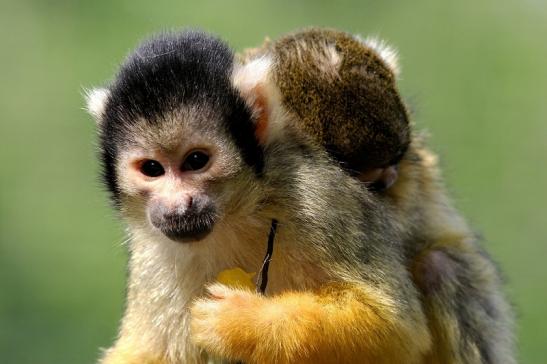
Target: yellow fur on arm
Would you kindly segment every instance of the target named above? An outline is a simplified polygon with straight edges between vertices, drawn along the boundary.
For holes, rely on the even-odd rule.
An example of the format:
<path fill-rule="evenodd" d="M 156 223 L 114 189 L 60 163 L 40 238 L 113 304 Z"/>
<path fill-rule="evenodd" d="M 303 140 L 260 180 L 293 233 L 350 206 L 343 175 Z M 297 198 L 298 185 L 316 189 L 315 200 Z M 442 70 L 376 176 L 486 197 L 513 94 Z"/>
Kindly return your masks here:
<path fill-rule="evenodd" d="M 241 360 L 247 364 L 260 363 L 380 363 L 415 362 L 429 346 L 429 335 L 424 327 L 410 327 L 409 320 L 397 315 L 395 307 L 385 303 L 390 300 L 377 291 L 370 293 L 355 285 L 332 285 L 317 292 L 289 292 L 273 297 L 263 297 L 247 291 L 233 289 L 220 285 L 210 287 L 212 298 L 197 301 L 192 310 L 192 331 L 195 342 L 209 352 L 233 360 Z"/>
<path fill-rule="evenodd" d="M 106 351 L 103 357 L 99 362 L 101 364 L 167 364 L 167 361 L 149 354 L 142 353 L 142 350 L 138 350 L 141 348 L 128 348 L 122 349 L 118 347 L 114 347 Z"/>

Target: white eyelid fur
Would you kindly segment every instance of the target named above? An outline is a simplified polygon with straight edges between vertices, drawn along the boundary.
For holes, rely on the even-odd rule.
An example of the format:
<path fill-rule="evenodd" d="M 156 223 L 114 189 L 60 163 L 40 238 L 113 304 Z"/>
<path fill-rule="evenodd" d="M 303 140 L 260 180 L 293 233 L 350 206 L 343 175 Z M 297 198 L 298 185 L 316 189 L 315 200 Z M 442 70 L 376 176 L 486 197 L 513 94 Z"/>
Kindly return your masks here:
<path fill-rule="evenodd" d="M 236 65 L 232 77 L 233 84 L 239 91 L 253 111 L 258 113 L 267 112 L 267 118 L 266 139 L 262 142 L 268 142 L 280 136 L 286 121 L 286 115 L 281 105 L 281 99 L 279 91 L 271 78 L 273 60 L 267 56 L 262 56 L 242 65 Z M 259 110 L 256 106 L 265 108 L 267 110 Z"/>
<path fill-rule="evenodd" d="M 85 91 L 86 107 L 87 111 L 94 117 L 97 123 L 100 123 L 104 115 L 106 104 L 110 95 L 110 90 L 103 88 L 94 88 L 96 89 L 87 90 Z"/>
<path fill-rule="evenodd" d="M 262 56 L 249 62 L 244 65 L 237 65 L 234 70 L 232 78 L 234 86 L 242 92 L 245 97 L 250 96 L 246 94 L 250 92 L 257 86 L 267 82 L 272 64 L 272 59 L 266 56 Z"/>
<path fill-rule="evenodd" d="M 359 36 L 355 36 L 358 40 L 375 51 L 382 59 L 391 70 L 396 77 L 398 77 L 400 73 L 400 69 L 397 50 L 392 47 L 378 37 L 376 36 L 370 36 L 364 39 Z"/>

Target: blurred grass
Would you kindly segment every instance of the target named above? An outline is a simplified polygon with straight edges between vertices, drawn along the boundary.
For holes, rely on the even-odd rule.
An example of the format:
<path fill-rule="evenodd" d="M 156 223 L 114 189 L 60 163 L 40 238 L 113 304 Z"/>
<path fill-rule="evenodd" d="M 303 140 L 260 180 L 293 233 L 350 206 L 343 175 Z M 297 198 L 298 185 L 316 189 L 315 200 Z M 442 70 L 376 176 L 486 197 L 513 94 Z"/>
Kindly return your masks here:
<path fill-rule="evenodd" d="M 546 240 L 547 234 L 547 66 L 547 3 L 540 0 L 508 1 L 359 1 L 204 1 L 197 3 L 158 1 L 28 1 L 4 0 L 0 5 L 1 74 L 0 101 L 0 280 L 0 360 L 4 363 L 93 363 L 100 348 L 112 343 L 123 306 L 125 250 L 121 247 L 123 229 L 111 211 L 97 180 L 98 169 L 94 153 L 94 124 L 82 110 L 81 88 L 101 84 L 111 76 L 126 53 L 150 32 L 186 26 L 200 27 L 220 35 L 238 49 L 259 44 L 266 35 L 274 37 L 291 30 L 308 25 L 331 26 L 361 34 L 378 34 L 399 48 L 403 67 L 402 90 L 416 111 L 415 118 L 418 127 L 430 130 L 432 146 L 441 156 L 447 182 L 458 205 L 485 237 L 485 245 L 506 272 L 509 294 L 519 313 L 519 346 L 521 363 L 543 363 L 547 357 L 547 288 Z"/>

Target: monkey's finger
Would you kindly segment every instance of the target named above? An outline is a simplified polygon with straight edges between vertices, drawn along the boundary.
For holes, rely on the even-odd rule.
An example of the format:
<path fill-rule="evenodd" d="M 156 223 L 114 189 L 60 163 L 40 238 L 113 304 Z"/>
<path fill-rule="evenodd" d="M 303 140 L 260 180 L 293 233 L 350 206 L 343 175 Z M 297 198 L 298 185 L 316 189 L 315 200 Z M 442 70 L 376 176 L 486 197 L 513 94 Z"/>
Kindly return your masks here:
<path fill-rule="evenodd" d="M 215 299 L 225 299 L 229 294 L 230 287 L 220 283 L 215 283 L 206 287 L 206 291 L 210 297 L 210 298 Z"/>

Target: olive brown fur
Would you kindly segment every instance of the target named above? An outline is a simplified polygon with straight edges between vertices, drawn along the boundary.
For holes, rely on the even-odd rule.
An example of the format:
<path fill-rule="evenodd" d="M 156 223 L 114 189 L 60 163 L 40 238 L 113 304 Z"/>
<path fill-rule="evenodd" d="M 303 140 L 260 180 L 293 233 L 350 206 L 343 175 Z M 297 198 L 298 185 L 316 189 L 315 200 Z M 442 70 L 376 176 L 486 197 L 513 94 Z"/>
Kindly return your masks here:
<path fill-rule="evenodd" d="M 266 42 L 262 48 L 251 52 L 253 57 L 266 53 L 273 55 L 273 69 L 272 76 L 282 96 L 284 105 L 287 111 L 294 114 L 298 119 L 297 127 L 321 142 L 328 150 L 346 169 L 358 171 L 373 168 L 389 166 L 398 162 L 406 150 L 410 142 L 410 130 L 407 112 L 396 87 L 396 75 L 376 51 L 364 45 L 361 40 L 347 33 L 328 29 L 311 28 L 304 31 L 288 34 L 273 42 Z"/>

